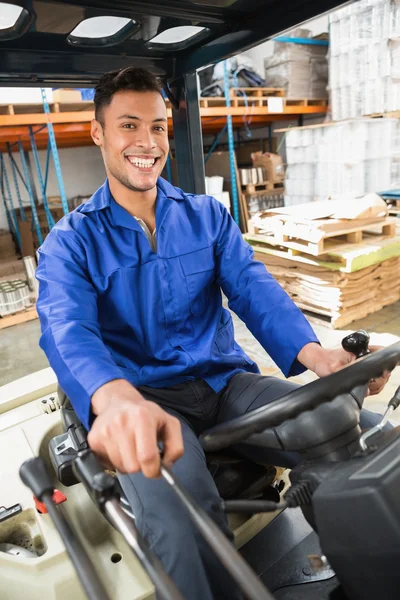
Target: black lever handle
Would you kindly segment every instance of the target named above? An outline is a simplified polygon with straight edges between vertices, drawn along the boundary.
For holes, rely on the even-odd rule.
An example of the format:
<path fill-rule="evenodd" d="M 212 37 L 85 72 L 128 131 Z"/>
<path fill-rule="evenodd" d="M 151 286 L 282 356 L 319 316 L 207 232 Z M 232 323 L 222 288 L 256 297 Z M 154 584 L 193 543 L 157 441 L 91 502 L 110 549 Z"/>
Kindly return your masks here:
<path fill-rule="evenodd" d="M 19 473 L 22 481 L 34 494 L 37 498 L 45 503 L 48 513 L 63 541 L 69 556 L 74 566 L 79 579 L 87 596 L 88 600 L 110 600 L 109 596 L 99 578 L 95 570 L 90 558 L 81 542 L 70 525 L 63 513 L 58 510 L 56 505 L 52 502 L 52 496 L 54 491 L 48 471 L 43 459 L 39 457 L 35 457 L 26 461 L 21 465 Z"/>
<path fill-rule="evenodd" d="M 370 337 L 368 333 L 364 330 L 359 330 L 354 332 L 343 338 L 342 342 L 342 346 L 344 350 L 353 354 L 358 358 L 360 358 L 370 353 L 370 351 L 368 348 Z"/>
<path fill-rule="evenodd" d="M 45 464 L 43 460 L 39 456 L 26 461 L 21 465 L 19 473 L 22 481 L 31 490 L 38 500 L 42 501 L 44 496 L 52 496 L 55 491 Z"/>

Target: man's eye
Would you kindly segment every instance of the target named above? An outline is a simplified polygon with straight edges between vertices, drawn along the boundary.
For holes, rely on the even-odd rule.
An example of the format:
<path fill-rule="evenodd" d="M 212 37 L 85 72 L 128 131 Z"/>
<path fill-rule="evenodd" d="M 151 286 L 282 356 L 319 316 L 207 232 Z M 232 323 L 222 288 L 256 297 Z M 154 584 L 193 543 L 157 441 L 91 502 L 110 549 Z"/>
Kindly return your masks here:
<path fill-rule="evenodd" d="M 158 131 L 165 131 L 165 128 L 162 126 L 155 126 L 154 129 Z"/>
<path fill-rule="evenodd" d="M 121 127 L 128 129 L 133 129 L 136 127 L 133 124 L 129 123 L 125 124 Z"/>

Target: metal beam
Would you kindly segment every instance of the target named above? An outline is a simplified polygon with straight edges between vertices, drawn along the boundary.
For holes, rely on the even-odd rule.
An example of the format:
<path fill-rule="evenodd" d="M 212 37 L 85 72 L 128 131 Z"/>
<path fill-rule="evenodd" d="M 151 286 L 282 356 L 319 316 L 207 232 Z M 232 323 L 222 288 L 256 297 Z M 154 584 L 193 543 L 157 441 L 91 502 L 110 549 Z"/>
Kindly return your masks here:
<path fill-rule="evenodd" d="M 228 145 L 229 153 L 230 173 L 232 196 L 233 215 L 237 225 L 240 225 L 239 200 L 238 195 L 236 172 L 236 167 L 234 145 L 233 129 L 232 124 L 232 118 L 230 114 L 227 117 Z M 226 105 L 229 109 L 230 105 L 230 92 L 229 71 L 227 61 L 224 61 L 224 89 Z"/>
<path fill-rule="evenodd" d="M 151 15 L 176 19 L 183 20 L 212 23 L 221 23 L 224 19 L 224 7 L 213 6 L 212 2 L 199 4 L 186 2 L 179 0 L 115 0 L 111 3 L 107 0 L 41 0 L 53 4 L 67 4 L 80 7 L 84 6 L 86 9 L 90 9 L 91 16 L 96 16 L 95 12 L 99 15 L 106 15 L 123 16 L 129 18 L 133 18 L 140 15 L 147 16 Z"/>
<path fill-rule="evenodd" d="M 3 202 L 6 210 L 7 218 L 10 227 L 10 231 L 13 231 L 17 239 L 17 242 L 20 250 L 22 250 L 20 233 L 19 229 L 18 220 L 13 203 L 6 167 L 3 155 L 0 152 L 1 178 L 1 183 L 0 187 L 3 198 Z M 8 200 L 10 203 L 10 207 L 8 207 Z"/>
<path fill-rule="evenodd" d="M 179 185 L 184 191 L 199 194 L 205 194 L 205 180 L 203 146 L 197 83 L 197 74 L 187 74 L 176 82 L 172 91 L 179 104 L 179 109 L 172 111 L 175 147 Z"/>
<path fill-rule="evenodd" d="M 141 56 L 136 57 L 125 53 L 115 55 L 98 52 L 92 54 L 85 49 L 79 52 L 43 51 L 32 48 L 32 50 L 15 48 L 6 48 L 4 44 L 0 44 L 0 86 L 27 87 L 39 86 L 54 87 L 93 87 L 105 72 L 130 67 L 141 67 L 150 70 L 157 75 L 164 76 L 166 72 L 164 57 L 154 58 L 149 58 Z"/>
<path fill-rule="evenodd" d="M 25 157 L 25 152 L 21 142 L 18 143 L 19 148 L 21 161 L 25 177 L 28 190 L 29 197 L 31 208 L 32 222 L 35 227 L 39 244 L 42 245 L 43 239 L 39 222 L 32 190 L 30 177 Z"/>
<path fill-rule="evenodd" d="M 61 168 L 53 125 L 49 119 L 47 125 L 49 140 L 49 144 L 51 148 L 58 186 L 59 188 L 62 206 L 65 216 L 69 211 L 68 203 L 63 180 Z M 50 115 L 50 110 L 45 89 L 41 87 L 41 92 L 44 110 L 47 115 Z M 48 169 L 48 163 L 46 169 L 45 185 L 47 185 Z"/>
<path fill-rule="evenodd" d="M 22 199 L 19 187 L 17 173 L 17 169 L 21 179 L 26 187 L 25 182 L 15 162 L 11 152 L 11 147 L 8 142 L 6 145 L 11 167 L 13 179 L 19 207 L 20 212 L 20 216 L 23 221 L 27 220 L 26 219 L 23 206 Z"/>
<path fill-rule="evenodd" d="M 47 185 L 48 165 L 48 160 L 46 163 L 46 176 L 44 180 L 43 176 L 42 171 L 33 130 L 33 128 L 29 126 L 29 131 L 32 151 L 36 167 L 38 179 L 41 189 L 44 208 L 49 228 L 51 230 L 55 223 L 50 210 L 48 204 L 46 189 Z"/>
<path fill-rule="evenodd" d="M 27 171 L 29 175 L 29 177 L 31 189 L 35 204 L 38 204 L 39 200 L 38 201 L 38 196 L 32 169 L 29 152 L 26 150 L 24 150 L 25 164 L 26 162 Z"/>

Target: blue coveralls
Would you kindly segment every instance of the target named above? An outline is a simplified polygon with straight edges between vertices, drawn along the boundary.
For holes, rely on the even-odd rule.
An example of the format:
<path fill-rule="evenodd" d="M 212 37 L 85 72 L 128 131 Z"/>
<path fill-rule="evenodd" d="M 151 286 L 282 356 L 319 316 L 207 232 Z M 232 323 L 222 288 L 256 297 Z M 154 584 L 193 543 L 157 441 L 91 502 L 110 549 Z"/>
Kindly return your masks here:
<path fill-rule="evenodd" d="M 224 206 L 210 196 L 187 194 L 160 178 L 156 206 L 157 252 L 153 251 L 139 223 L 112 198 L 107 181 L 89 200 L 56 224 L 40 249 L 37 275 L 40 285 L 37 307 L 42 329 L 41 346 L 83 424 L 89 429 L 93 421 L 90 402 L 94 391 L 109 381 L 123 377 L 139 388 L 144 396 L 157 402 L 181 420 L 186 454 L 173 466 L 178 476 L 196 500 L 206 508 L 230 537 L 225 517 L 216 507 L 218 498 L 216 487 L 206 467 L 204 454 L 197 439 L 198 432 L 213 424 L 236 416 L 274 399 L 293 387 L 292 383 L 259 376 L 258 367 L 235 342 L 231 314 L 222 307 L 221 289 L 229 300 L 229 306 L 244 322 L 286 376 L 297 375 L 305 369 L 295 358 L 306 343 L 318 341 L 305 317 L 261 263 L 253 260 L 253 252 Z M 137 523 L 188 600 L 234 599 L 240 597 L 221 567 L 199 538 L 180 506 L 162 480 L 149 480 L 138 474 L 120 478 L 137 518 Z M 235 388 L 253 390 L 253 395 L 235 394 Z M 368 424 L 376 422 L 375 416 L 369 415 Z"/>

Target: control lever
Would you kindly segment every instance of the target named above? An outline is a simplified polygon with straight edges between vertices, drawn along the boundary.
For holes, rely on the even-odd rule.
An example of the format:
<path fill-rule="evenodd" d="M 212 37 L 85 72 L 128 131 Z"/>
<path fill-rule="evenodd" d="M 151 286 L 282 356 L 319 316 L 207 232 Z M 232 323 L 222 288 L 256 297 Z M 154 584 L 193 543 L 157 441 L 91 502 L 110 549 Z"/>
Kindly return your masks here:
<path fill-rule="evenodd" d="M 381 432 L 384 427 L 387 423 L 392 413 L 397 409 L 400 404 L 400 385 L 396 391 L 394 395 L 390 401 L 386 410 L 380 422 L 374 427 L 366 431 L 360 438 L 359 442 L 362 450 L 365 451 L 368 449 L 368 444 L 367 446 L 366 440 L 373 436 L 377 433 Z"/>
<path fill-rule="evenodd" d="M 359 330 L 354 332 L 343 338 L 342 342 L 342 346 L 344 350 L 353 354 L 354 354 L 357 359 L 362 357 L 370 353 L 370 351 L 368 347 L 370 339 L 369 334 L 364 330 Z"/>
<path fill-rule="evenodd" d="M 174 491 L 203 538 L 214 552 L 228 572 L 243 592 L 247 600 L 273 600 L 273 597 L 264 585 L 216 524 L 206 511 L 195 502 L 180 483 L 170 469 L 162 462 L 161 465 L 161 474 L 164 479 Z"/>
<path fill-rule="evenodd" d="M 371 353 L 368 347 L 370 339 L 369 334 L 364 330 L 358 330 L 343 338 L 342 342 L 342 346 L 344 350 L 354 355 L 358 359 Z M 367 383 L 357 387 L 352 390 L 352 394 L 361 409 L 367 392 L 368 387 Z"/>
<path fill-rule="evenodd" d="M 54 489 L 46 466 L 40 456 L 26 461 L 21 465 L 19 473 L 22 481 L 33 493 L 36 498 L 45 504 L 49 515 L 62 539 L 71 560 L 77 573 L 78 577 L 89 600 L 110 600 L 108 595 L 100 581 L 91 561 L 83 546 L 66 519 L 53 502 Z"/>

